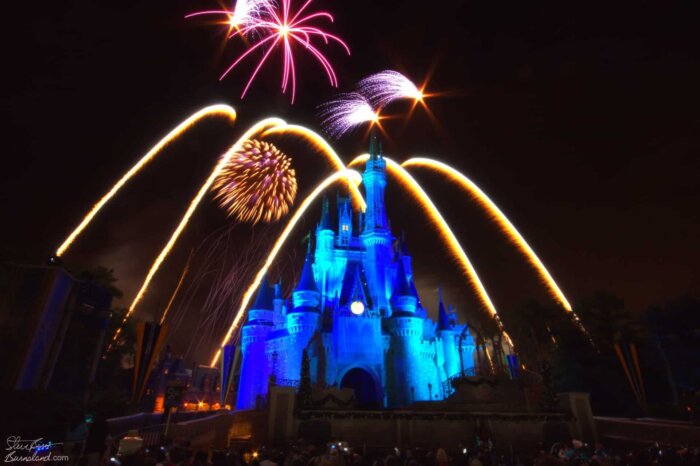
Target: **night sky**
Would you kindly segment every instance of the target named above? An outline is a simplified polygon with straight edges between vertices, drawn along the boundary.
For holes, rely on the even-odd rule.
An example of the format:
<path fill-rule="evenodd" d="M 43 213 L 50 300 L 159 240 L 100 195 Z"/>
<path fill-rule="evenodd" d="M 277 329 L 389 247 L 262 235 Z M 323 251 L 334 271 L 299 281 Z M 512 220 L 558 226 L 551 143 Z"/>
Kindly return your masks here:
<path fill-rule="evenodd" d="M 448 94 L 428 102 L 438 127 L 419 108 L 410 120 L 385 121 L 387 154 L 398 161 L 414 155 L 431 156 L 453 164 L 480 185 L 520 229 L 572 301 L 600 289 L 622 296 L 632 311 L 684 294 L 699 295 L 700 169 L 700 9 L 695 2 L 631 2 L 625 5 L 585 2 L 408 2 L 404 0 L 317 0 L 313 3 L 335 12 L 334 29 L 349 42 L 353 56 L 346 57 L 338 46 L 326 49 L 336 67 L 343 92 L 365 75 L 391 67 L 420 82 L 433 70 L 427 89 Z M 266 69 L 244 102 L 238 98 L 251 68 L 245 66 L 220 83 L 219 75 L 242 50 L 239 44 L 224 49 L 221 30 L 182 16 L 191 11 L 218 6 L 215 0 L 14 2 L 5 6 L 2 45 L 3 166 L 0 172 L 0 260 L 42 264 L 88 209 L 128 167 L 173 126 L 200 107 L 219 102 L 235 105 L 240 117 L 235 126 L 213 119 L 176 143 L 101 214 L 64 259 L 70 267 L 113 266 L 127 298 L 133 296 L 149 265 L 215 160 L 246 126 L 263 117 L 274 115 L 319 129 L 316 107 L 334 95 L 314 61 L 300 60 L 297 103 L 279 94 L 279 59 Z M 437 176 L 423 171 L 415 173 L 452 223 L 498 307 L 511 308 L 530 298 L 548 300 L 534 273 L 482 213 Z M 424 303 L 433 307 L 440 284 L 461 314 L 473 319 L 478 305 L 425 220 L 394 183 L 388 190 L 389 214 L 396 234 L 405 229 Z M 227 221 L 210 202 L 199 213 L 155 283 L 139 314 L 144 317 L 165 305 L 189 252 Z M 320 180 L 329 167 L 301 144 L 289 143 L 282 148 L 293 156 L 303 192 Z M 302 231 L 291 242 L 278 274 L 294 274 L 303 257 Z M 336 146 L 346 161 L 365 150 L 367 142 L 361 131 L 342 139 Z M 265 245 L 275 228 L 236 227 L 237 248 L 251 238 Z M 409 103 L 396 102 L 385 113 L 405 116 Z M 301 228 L 313 228 L 320 206 Z M 196 299 L 185 321 L 198 319 Z M 193 355 L 201 359 L 210 353 L 196 349 Z"/>

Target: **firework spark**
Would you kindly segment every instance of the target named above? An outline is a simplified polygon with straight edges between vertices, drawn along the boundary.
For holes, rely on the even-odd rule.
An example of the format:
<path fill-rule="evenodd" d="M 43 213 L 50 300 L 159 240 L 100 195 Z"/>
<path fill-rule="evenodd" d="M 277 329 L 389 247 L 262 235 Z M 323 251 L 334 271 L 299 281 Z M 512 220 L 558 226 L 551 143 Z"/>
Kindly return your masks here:
<path fill-rule="evenodd" d="M 247 130 L 241 138 L 225 153 L 203 185 L 202 185 L 183 216 L 180 222 L 172 234 L 170 238 L 153 263 L 137 294 L 133 300 L 119 327 L 112 338 L 112 342 L 108 348 L 109 351 L 121 332 L 122 326 L 134 312 L 138 304 L 143 298 L 152 280 L 162 264 L 169 254 L 172 249 L 205 195 L 210 189 L 212 185 L 233 155 L 240 150 L 244 143 L 263 131 L 267 128 L 278 125 L 283 125 L 284 121 L 277 118 L 269 118 L 260 121 Z"/>
<path fill-rule="evenodd" d="M 230 17 L 229 20 L 231 27 L 238 28 L 242 27 L 246 28 L 251 26 L 260 20 L 267 18 L 267 12 L 271 11 L 275 6 L 275 2 L 268 0 L 237 0 L 233 13 Z"/>
<path fill-rule="evenodd" d="M 508 238 L 525 256 L 536 271 L 554 299 L 560 303 L 566 311 L 570 313 L 581 330 L 588 335 L 579 318 L 573 310 L 570 304 L 552 276 L 522 235 L 506 216 L 482 190 L 465 175 L 448 165 L 430 158 L 414 157 L 402 163 L 402 167 L 421 167 L 431 169 L 446 176 L 451 181 L 456 183 L 476 200 L 486 211 Z"/>
<path fill-rule="evenodd" d="M 187 19 L 192 17 L 208 15 L 226 16 L 226 23 L 230 29 L 229 33 L 235 34 L 234 29 L 238 31 L 242 28 L 249 28 L 259 21 L 269 18 L 268 12 L 275 8 L 275 2 L 268 0 L 237 0 L 233 10 L 204 10 L 189 14 L 184 17 Z"/>
<path fill-rule="evenodd" d="M 479 299 L 496 322 L 499 328 L 511 346 L 513 346 L 512 341 L 504 329 L 497 311 L 475 269 L 461 245 L 441 213 L 417 181 L 400 165 L 387 157 L 383 157 L 387 164 L 388 170 L 398 178 L 402 185 L 417 200 L 419 204 L 426 212 L 447 244 L 453 255 L 457 260 Z M 365 163 L 369 158 L 368 153 L 357 157 L 347 165 L 351 167 L 361 163 Z"/>
<path fill-rule="evenodd" d="M 307 0 L 295 11 L 292 6 L 295 0 L 280 0 L 279 3 L 266 1 L 254 2 L 259 8 L 254 15 L 245 16 L 251 20 L 238 27 L 229 35 L 229 39 L 239 36 L 256 35 L 256 41 L 227 68 L 219 79 L 222 80 L 239 64 L 259 49 L 267 49 L 255 67 L 244 88 L 240 98 L 244 98 L 253 82 L 274 50 L 281 50 L 283 68 L 282 73 L 281 88 L 283 95 L 291 87 L 291 102 L 294 103 L 296 91 L 297 68 L 295 62 L 295 51 L 297 47 L 310 53 L 322 67 L 333 87 L 338 87 L 337 76 L 330 61 L 319 49 L 315 43 L 320 42 L 327 45 L 331 42 L 338 43 L 350 56 L 350 50 L 347 44 L 338 36 L 328 32 L 318 25 L 318 20 L 334 21 L 334 17 L 327 11 L 308 12 L 307 9 L 313 0 Z M 225 15 L 232 25 L 236 15 L 235 11 L 221 10 L 208 10 L 193 13 L 185 17 L 205 15 Z"/>
<path fill-rule="evenodd" d="M 285 228 L 279 236 L 265 262 L 256 275 L 254 280 L 247 289 L 232 323 L 222 341 L 220 348 L 227 344 L 245 314 L 245 311 L 253 295 L 260 285 L 263 278 L 274 261 L 285 242 L 292 232 L 296 225 L 316 198 L 330 186 L 334 183 L 340 180 L 346 180 L 357 185 L 361 182 L 362 178 L 358 172 L 349 169 L 345 169 L 336 172 L 328 177 L 315 188 L 312 193 L 303 200 L 297 210 L 289 221 Z M 221 353 L 221 348 L 215 354 L 211 362 L 211 366 L 216 366 Z"/>
<path fill-rule="evenodd" d="M 368 100 L 361 93 L 346 93 L 340 95 L 335 99 L 320 106 L 322 123 L 325 132 L 334 139 L 338 139 L 358 126 L 364 123 L 369 123 L 373 124 L 379 122 L 379 115 L 372 107 Z"/>
<path fill-rule="evenodd" d="M 299 136 L 307 140 L 312 146 L 315 149 L 329 161 L 335 170 L 342 170 L 346 168 L 342 160 L 328 142 L 317 133 L 306 127 L 298 125 L 285 124 L 285 125 L 276 126 L 267 130 L 263 133 L 263 137 L 288 134 Z M 353 199 L 354 207 L 364 211 L 366 207 L 363 197 L 358 188 L 354 183 L 348 183 L 348 189 Z"/>
<path fill-rule="evenodd" d="M 571 306 L 551 275 L 521 234 L 506 216 L 482 190 L 466 176 L 452 167 L 436 160 L 422 157 L 414 157 L 400 164 L 405 168 L 414 167 L 428 168 L 446 176 L 451 181 L 456 183 L 479 203 L 505 234 L 509 240 L 517 246 L 536 270 L 554 298 L 568 311 L 572 312 Z"/>
<path fill-rule="evenodd" d="M 123 186 L 146 165 L 162 151 L 165 146 L 182 135 L 185 131 L 205 117 L 222 115 L 228 117 L 231 121 L 235 121 L 236 113 L 234 109 L 227 105 L 218 104 L 203 108 L 186 119 L 171 131 L 154 146 L 133 166 L 112 187 L 92 208 L 85 216 L 80 223 L 63 242 L 56 251 L 55 255 L 60 257 L 69 249 L 72 244 L 107 202 L 118 193 Z"/>
<path fill-rule="evenodd" d="M 424 95 L 423 90 L 418 88 L 415 84 L 402 74 L 391 70 L 385 70 L 362 79 L 358 84 L 359 92 L 368 98 L 371 103 L 377 108 L 382 108 L 394 100 L 403 99 L 411 99 L 417 102 L 423 101 Z"/>
<path fill-rule="evenodd" d="M 215 198 L 229 215 L 244 223 L 273 222 L 286 215 L 296 196 L 297 186 L 295 170 L 291 168 L 291 159 L 270 143 L 258 140 L 251 140 L 243 143 L 242 147 L 232 155 L 214 182 L 213 188 L 216 192 Z"/>
<path fill-rule="evenodd" d="M 160 320 L 160 324 L 163 325 L 168 314 L 181 288 L 188 273 L 191 260 L 194 254 L 194 249 L 190 254 L 181 274 L 177 284 L 162 315 Z"/>

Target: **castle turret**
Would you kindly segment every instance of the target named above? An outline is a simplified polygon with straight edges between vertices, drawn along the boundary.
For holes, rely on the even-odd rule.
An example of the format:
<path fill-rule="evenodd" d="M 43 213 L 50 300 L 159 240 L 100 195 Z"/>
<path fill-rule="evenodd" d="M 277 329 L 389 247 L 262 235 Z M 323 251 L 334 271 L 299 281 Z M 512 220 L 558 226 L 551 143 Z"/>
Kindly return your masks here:
<path fill-rule="evenodd" d="M 388 329 L 390 336 L 391 350 L 390 361 L 391 365 L 389 376 L 391 382 L 388 401 L 390 406 L 404 406 L 429 397 L 428 388 L 423 386 L 423 379 L 421 371 L 422 363 L 420 356 L 423 333 L 423 319 L 415 313 L 417 304 L 417 300 L 412 291 L 404 270 L 403 262 L 399 259 L 397 269 L 396 287 L 391 299 L 392 313 L 388 321 Z"/>
<path fill-rule="evenodd" d="M 270 363 L 267 359 L 265 352 L 265 344 L 267 336 L 273 328 L 274 296 L 274 289 L 269 286 L 265 277 L 262 282 L 255 301 L 248 313 L 248 319 L 241 331 L 241 342 L 242 362 L 236 407 L 238 409 L 253 409 L 262 405 L 267 396 L 268 380 L 271 369 Z"/>
<path fill-rule="evenodd" d="M 436 330 L 436 335 L 440 340 L 442 344 L 444 357 L 444 372 L 447 378 L 457 375 L 460 371 L 460 365 L 458 345 L 453 327 L 449 319 L 443 300 L 442 289 L 439 289 L 439 309 L 438 324 Z"/>
<path fill-rule="evenodd" d="M 309 341 L 316 331 L 320 329 L 321 319 L 320 293 L 315 282 L 313 271 L 312 256 L 309 250 L 306 255 L 300 279 L 292 295 L 292 309 L 287 312 L 287 330 L 290 336 L 290 344 L 285 358 L 287 362 L 284 369 L 286 379 L 300 380 L 302 354 Z"/>
<path fill-rule="evenodd" d="M 292 299 L 293 307 L 292 312 L 320 312 L 320 294 L 314 278 L 312 256 L 309 249 L 307 252 L 303 266 L 301 277 L 292 295 Z"/>
<path fill-rule="evenodd" d="M 415 313 L 418 304 L 417 299 L 413 292 L 412 288 L 409 283 L 409 279 L 406 273 L 404 263 L 401 257 L 399 257 L 397 263 L 397 267 L 396 286 L 392 295 L 391 299 L 392 313 L 403 312 Z"/>

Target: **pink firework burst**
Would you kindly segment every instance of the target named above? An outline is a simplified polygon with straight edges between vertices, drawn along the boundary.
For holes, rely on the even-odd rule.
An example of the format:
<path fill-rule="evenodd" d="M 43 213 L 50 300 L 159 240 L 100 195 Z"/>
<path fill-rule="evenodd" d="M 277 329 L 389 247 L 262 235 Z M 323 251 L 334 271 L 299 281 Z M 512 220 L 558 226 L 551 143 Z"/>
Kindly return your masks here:
<path fill-rule="evenodd" d="M 251 45 L 221 75 L 220 80 L 224 79 L 234 68 L 259 49 L 264 51 L 247 82 L 240 98 L 244 98 L 250 87 L 264 65 L 275 50 L 280 50 L 282 59 L 282 72 L 281 89 L 284 94 L 291 87 L 291 103 L 295 100 L 297 75 L 295 63 L 295 52 L 298 47 L 312 55 L 322 67 L 333 87 L 338 87 L 337 76 L 330 61 L 318 48 L 319 42 L 325 45 L 336 42 L 350 55 L 350 50 L 347 44 L 338 36 L 328 32 L 318 25 L 318 21 L 334 21 L 333 15 L 327 11 L 309 11 L 309 7 L 313 0 L 306 0 L 298 9 L 293 9 L 294 0 L 238 0 L 242 2 L 243 13 L 236 14 L 239 3 L 233 11 L 223 10 L 209 10 L 192 13 L 185 18 L 204 15 L 223 15 L 227 17 L 230 29 L 229 40 L 237 36 L 255 38 Z"/>

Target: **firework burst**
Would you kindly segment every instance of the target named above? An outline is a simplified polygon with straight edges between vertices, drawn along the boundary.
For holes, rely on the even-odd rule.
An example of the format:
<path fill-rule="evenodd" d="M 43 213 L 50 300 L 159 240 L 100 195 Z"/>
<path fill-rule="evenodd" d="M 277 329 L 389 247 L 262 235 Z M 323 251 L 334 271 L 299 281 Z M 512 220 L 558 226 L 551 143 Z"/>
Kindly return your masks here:
<path fill-rule="evenodd" d="M 229 34 L 231 37 L 236 34 L 242 29 L 246 29 L 251 27 L 258 21 L 269 19 L 268 12 L 272 11 L 275 7 L 275 3 L 270 0 L 238 0 L 235 4 L 234 10 L 205 10 L 192 13 L 185 16 L 186 19 L 198 16 L 212 15 L 225 17 L 226 21 L 222 24 L 229 25 Z"/>
<path fill-rule="evenodd" d="M 185 18 L 204 15 L 222 15 L 227 17 L 230 30 L 229 39 L 239 36 L 255 38 L 255 42 L 229 66 L 221 76 L 220 80 L 224 79 L 233 69 L 257 50 L 265 50 L 245 86 L 241 96 L 243 98 L 274 50 L 280 50 L 283 64 L 281 87 L 283 95 L 291 87 L 291 102 L 294 103 L 296 91 L 297 68 L 295 64 L 295 53 L 297 46 L 311 54 L 322 67 L 333 87 L 338 87 L 337 76 L 329 60 L 317 47 L 319 42 L 327 45 L 335 41 L 350 55 L 350 48 L 340 37 L 326 31 L 317 23 L 322 20 L 334 22 L 334 18 L 328 11 L 307 11 L 313 0 L 306 0 L 299 8 L 293 9 L 294 0 L 281 0 L 277 3 L 271 0 L 242 0 L 244 6 L 237 5 L 233 11 L 225 10 L 210 10 L 195 12 Z M 244 11 L 238 15 L 241 19 L 237 19 L 236 11 L 240 8 Z"/>
<path fill-rule="evenodd" d="M 275 2 L 270 0 L 237 0 L 233 13 L 229 18 L 229 23 L 232 28 L 247 28 L 255 24 L 257 21 L 266 19 L 268 17 L 267 12 L 275 8 Z"/>
<path fill-rule="evenodd" d="M 425 96 L 422 89 L 419 89 L 415 84 L 402 74 L 391 70 L 386 70 L 381 72 L 371 75 L 363 79 L 358 83 L 359 91 L 362 95 L 366 96 L 373 105 L 379 108 L 383 107 L 395 100 L 402 99 L 411 99 L 417 102 L 422 101 Z"/>
<path fill-rule="evenodd" d="M 220 173 L 214 183 L 215 198 L 228 214 L 241 222 L 256 223 L 263 221 L 267 223 L 277 221 L 287 213 L 296 196 L 297 186 L 295 171 L 291 166 L 291 159 L 270 143 L 254 139 L 244 142 L 240 150 L 235 153 Z"/>
<path fill-rule="evenodd" d="M 326 133 L 333 138 L 338 139 L 359 125 L 368 122 L 373 124 L 379 121 L 379 116 L 365 97 L 358 93 L 346 93 L 340 95 L 335 99 L 320 106 L 323 129 Z"/>

